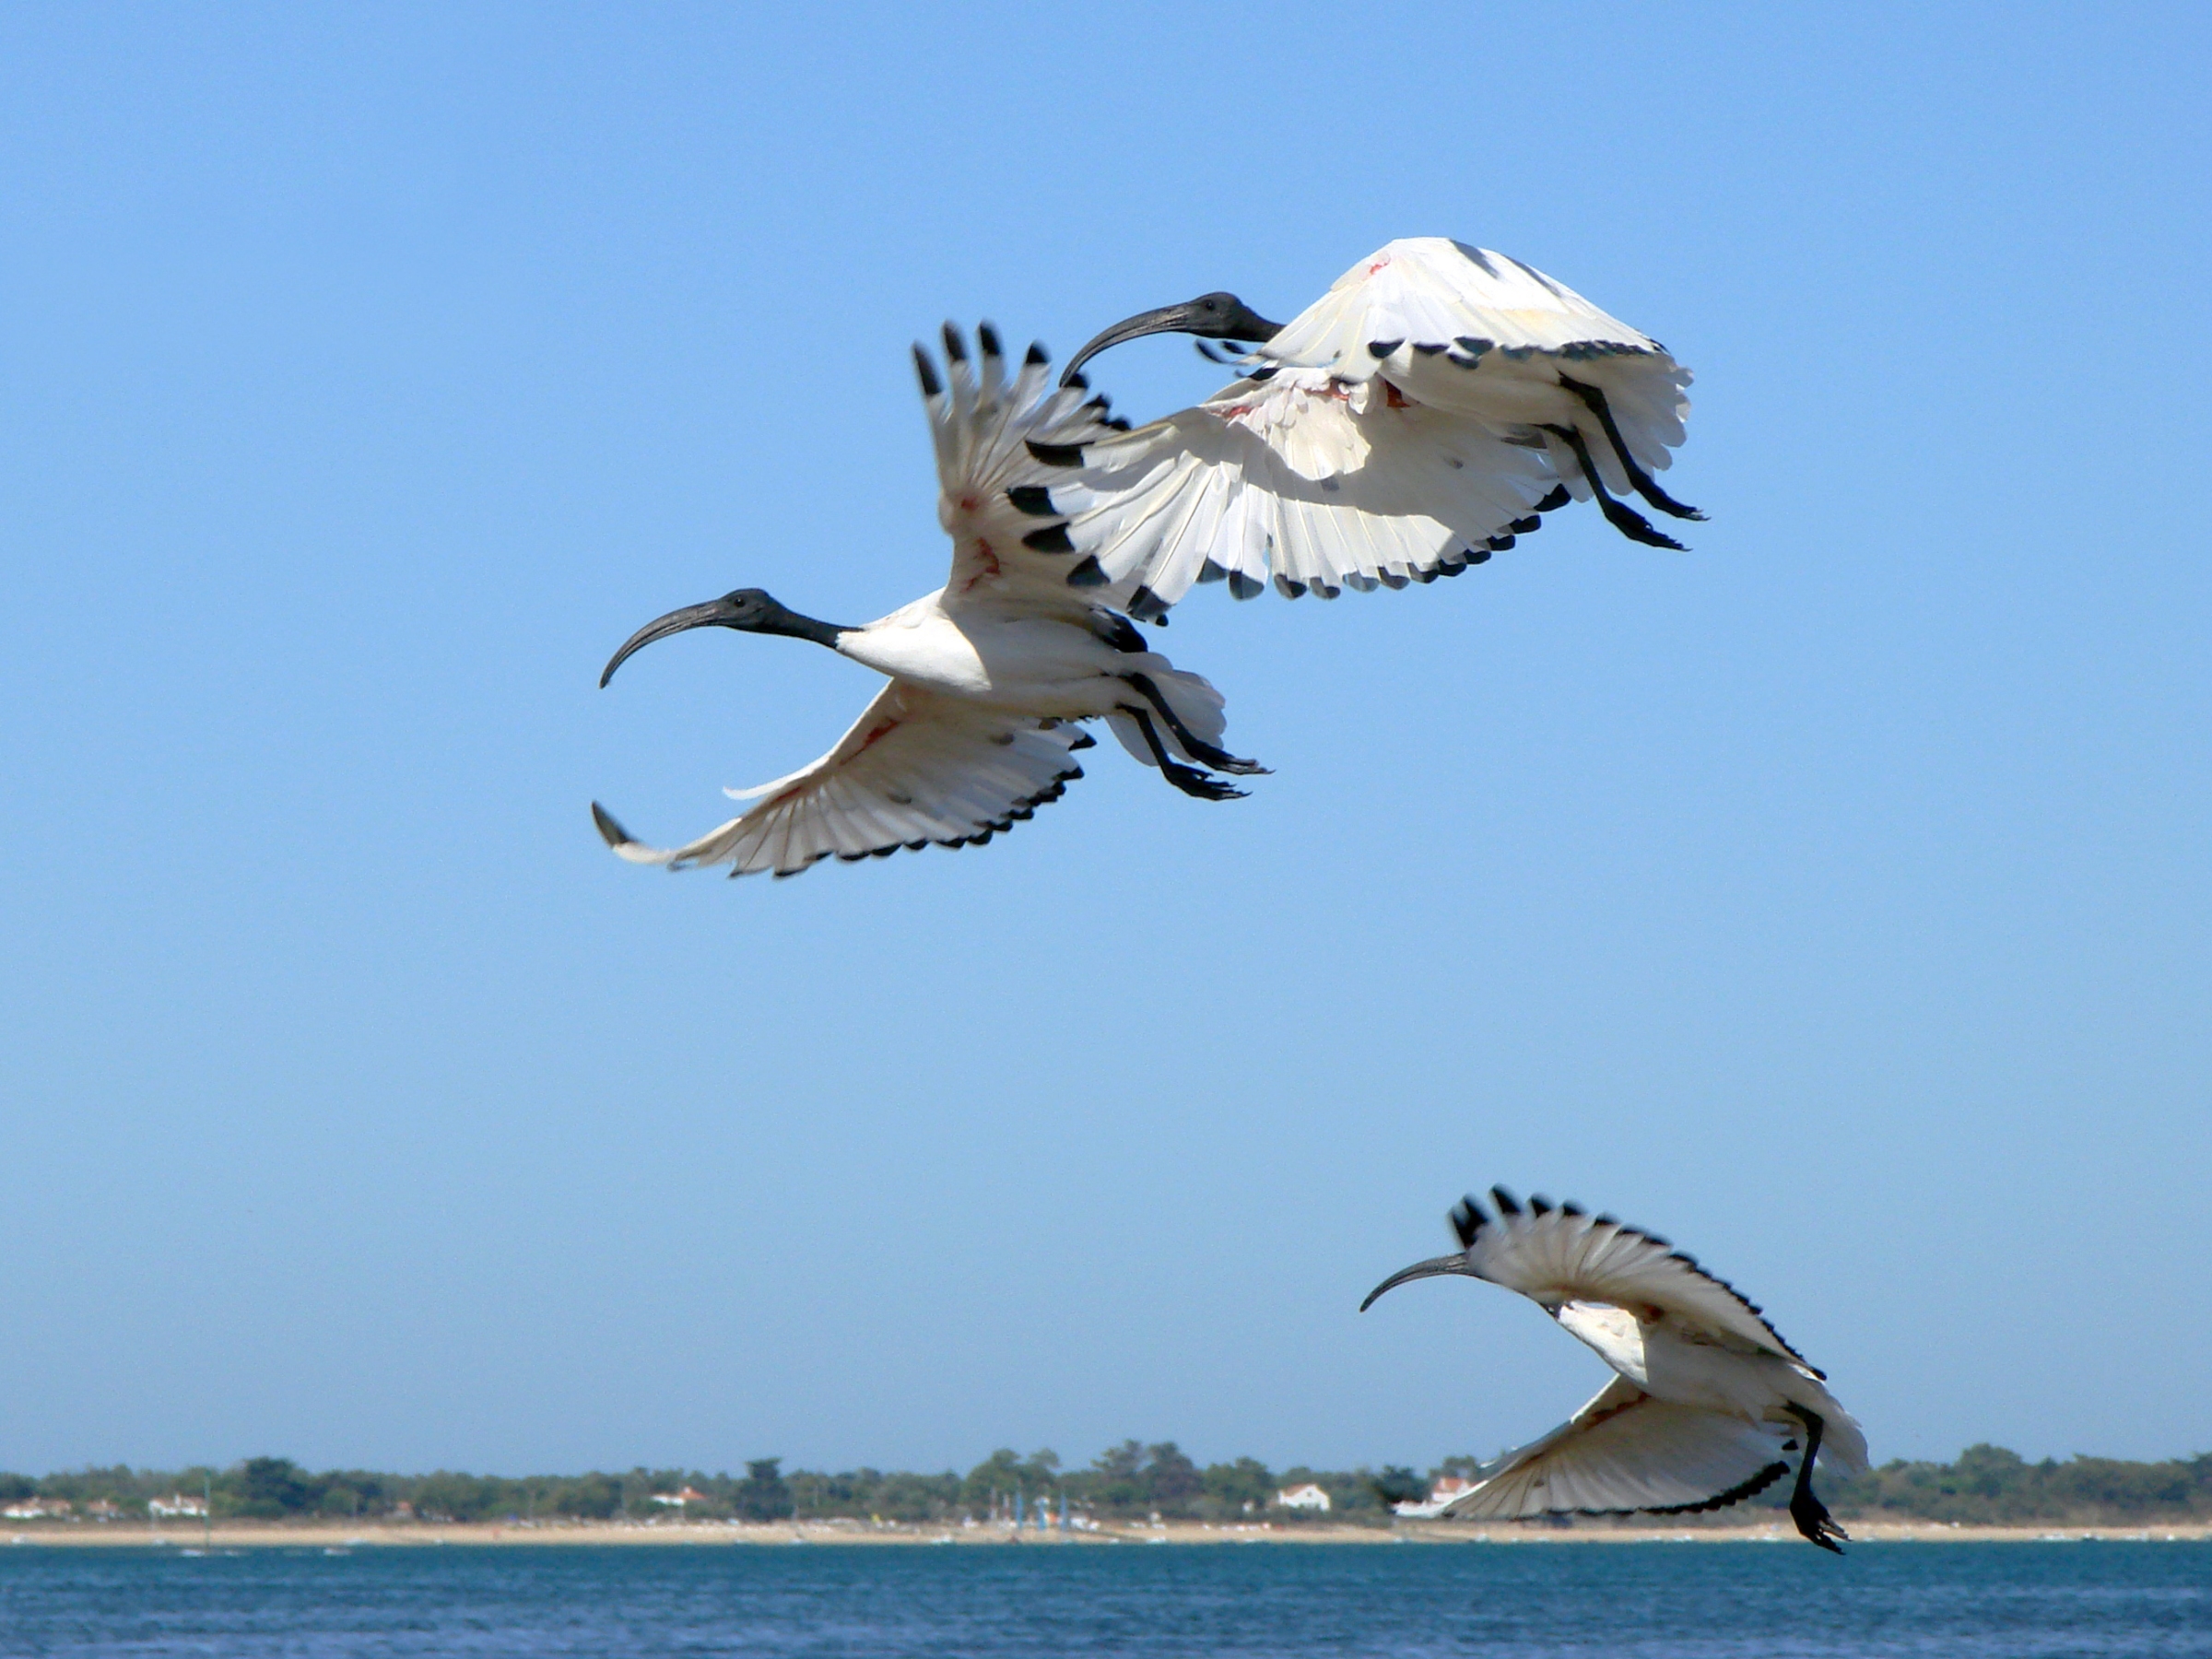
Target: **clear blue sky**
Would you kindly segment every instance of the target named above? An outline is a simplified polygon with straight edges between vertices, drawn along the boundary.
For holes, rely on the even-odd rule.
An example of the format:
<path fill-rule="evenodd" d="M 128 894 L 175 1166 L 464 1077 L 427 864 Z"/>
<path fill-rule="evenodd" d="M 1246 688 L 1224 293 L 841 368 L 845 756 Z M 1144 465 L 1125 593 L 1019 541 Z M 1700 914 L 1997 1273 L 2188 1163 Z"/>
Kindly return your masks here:
<path fill-rule="evenodd" d="M 1489 1451 L 1557 1421 L 1600 1379 L 1595 1361 L 1516 1298 L 1442 1283 L 1353 1312 L 1380 1276 L 1443 1246 L 1450 1201 L 1492 1180 L 1580 1199 L 1670 1234 L 1762 1301 L 1865 1421 L 1877 1455 L 1948 1455 L 1969 1441 L 2152 1456 L 2212 1449 L 2208 542 L 2206 291 L 2212 28 L 2196 7 L 1582 7 L 963 8 L 12 6 L 0 20 L 0 759 L 3 1467 L 238 1458 L 510 1470 L 640 1463 L 967 1465 L 1001 1442 L 1082 1460 L 1124 1435 L 1330 1465 Z M 1388 238 L 1442 233 L 1514 253 L 1663 339 L 1698 371 L 1690 440 L 1669 484 L 1712 512 L 1687 556 L 1629 546 L 1584 509 L 1455 583 L 1320 604 L 1195 596 L 1165 643 L 1227 692 L 1232 747 L 1277 767 L 1242 803 L 1190 802 L 1107 746 L 1066 799 L 994 845 L 736 884 L 622 866 L 592 832 L 591 798 L 664 841 L 720 821 L 722 796 L 818 755 L 873 693 L 873 676 L 797 641 L 695 634 L 594 688 L 608 651 L 648 617 L 747 583 L 831 618 L 865 620 L 938 584 L 947 559 L 906 344 L 953 315 L 1067 350 L 1109 320 L 1219 286 L 1285 315 Z M 1219 383 L 1179 340 L 1121 350 L 1100 377 L 1131 414 L 1164 413 Z"/>

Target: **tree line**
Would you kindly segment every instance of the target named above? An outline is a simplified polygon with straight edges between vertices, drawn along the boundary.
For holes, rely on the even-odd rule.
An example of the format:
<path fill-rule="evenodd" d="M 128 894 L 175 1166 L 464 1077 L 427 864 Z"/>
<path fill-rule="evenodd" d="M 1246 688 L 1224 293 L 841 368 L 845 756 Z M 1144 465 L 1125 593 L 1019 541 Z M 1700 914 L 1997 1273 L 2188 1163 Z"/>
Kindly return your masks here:
<path fill-rule="evenodd" d="M 146 1517 L 147 1501 L 207 1491 L 216 1520 L 414 1519 L 428 1522 L 692 1519 L 757 1521 L 844 1518 L 909 1523 L 949 1523 L 1034 1512 L 1037 1503 L 1095 1518 L 1230 1521 L 1258 1516 L 1303 1524 L 1322 1517 L 1271 1507 L 1279 1490 L 1312 1483 L 1330 1495 L 1329 1520 L 1383 1523 L 1391 1503 L 1425 1495 L 1440 1477 L 1474 1475 L 1477 1459 L 1453 1457 L 1422 1474 L 1406 1465 L 1325 1472 L 1300 1465 L 1277 1471 L 1251 1457 L 1200 1466 L 1174 1443 L 1130 1441 L 1104 1451 L 1085 1467 L 1066 1467 L 1053 1451 L 998 1451 L 966 1473 L 782 1471 L 781 1458 L 753 1459 L 740 1475 L 669 1468 L 514 1477 L 446 1471 L 408 1475 L 343 1469 L 312 1472 L 282 1456 L 253 1457 L 221 1469 L 197 1466 L 168 1472 L 116 1466 L 47 1475 L 0 1474 L 0 1508 L 66 1501 L 76 1513 Z M 2135 1524 L 2212 1520 L 2212 1454 L 2147 1464 L 2084 1456 L 2031 1463 L 1999 1446 L 1973 1445 L 1951 1464 L 1895 1461 L 1854 1480 L 1828 1482 L 1826 1498 L 1838 1514 L 1980 1524 Z"/>

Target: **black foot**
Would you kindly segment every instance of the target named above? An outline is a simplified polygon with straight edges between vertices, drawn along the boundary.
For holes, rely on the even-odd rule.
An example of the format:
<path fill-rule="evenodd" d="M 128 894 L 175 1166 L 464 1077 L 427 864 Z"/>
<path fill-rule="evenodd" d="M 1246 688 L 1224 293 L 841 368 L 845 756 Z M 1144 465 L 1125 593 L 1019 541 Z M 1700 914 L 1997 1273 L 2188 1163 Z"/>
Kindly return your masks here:
<path fill-rule="evenodd" d="M 1196 798 L 1217 801 L 1245 797 L 1247 792 L 1203 771 L 1171 761 L 1162 761 L 1161 768 L 1163 774 L 1171 784 L 1182 792 Z"/>
<path fill-rule="evenodd" d="M 1238 758 L 1194 735 L 1147 675 L 1135 673 L 1122 676 L 1123 679 L 1146 697 L 1164 720 L 1187 754 L 1205 764 L 1235 775 L 1268 775 L 1269 770 L 1255 761 Z"/>
<path fill-rule="evenodd" d="M 1827 1509 L 1807 1488 L 1801 1487 L 1792 1498 L 1789 1512 L 1800 1534 L 1810 1542 L 1839 1555 L 1844 1553 L 1838 1540 L 1848 1540 L 1849 1535 L 1832 1517 Z"/>
<path fill-rule="evenodd" d="M 1631 485 L 1648 502 L 1673 516 L 1686 520 L 1703 521 L 1707 514 L 1674 499 L 1657 484 L 1634 458 L 1619 430 L 1605 395 L 1599 388 L 1574 380 L 1562 373 L 1559 383 L 1579 397 L 1597 418 Z"/>
<path fill-rule="evenodd" d="M 1687 551 L 1685 545 L 1657 530 L 1644 516 L 1608 493 L 1590 456 L 1588 447 L 1579 429 L 1571 426 L 1547 425 L 1545 429 L 1569 444 L 1604 516 L 1622 535 L 1644 545 L 1674 550 Z"/>
<path fill-rule="evenodd" d="M 1120 709 L 1138 724 L 1147 744 L 1166 780 L 1181 791 L 1194 797 L 1215 801 L 1244 797 L 1246 793 L 1201 771 L 1176 761 L 1166 750 L 1147 710 L 1124 704 Z M 1131 677 L 1133 680 L 1145 677 Z"/>

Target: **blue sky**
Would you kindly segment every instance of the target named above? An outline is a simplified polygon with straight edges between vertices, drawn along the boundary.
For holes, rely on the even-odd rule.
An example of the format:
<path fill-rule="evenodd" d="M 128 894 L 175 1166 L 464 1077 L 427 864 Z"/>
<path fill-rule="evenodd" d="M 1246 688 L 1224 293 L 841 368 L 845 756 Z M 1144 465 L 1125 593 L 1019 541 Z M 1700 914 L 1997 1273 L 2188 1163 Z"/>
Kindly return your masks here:
<path fill-rule="evenodd" d="M 965 1466 L 1002 1442 L 1081 1460 L 1126 1435 L 1327 1466 L 1490 1451 L 1559 1419 L 1601 1379 L 1595 1361 L 1517 1298 L 1447 1282 L 1352 1311 L 1379 1277 L 1442 1245 L 1450 1201 L 1493 1180 L 1580 1199 L 1669 1234 L 1760 1300 L 1865 1422 L 1877 1459 L 1999 1440 L 2032 1455 L 2212 1449 L 2207 810 L 2206 20 L 2191 7 L 1570 8 L 1111 8 L 12 7 L 0 21 L 0 725 L 6 1382 L 0 1467 L 290 1455 L 314 1465 L 533 1469 L 644 1464 Z M 1228 694 L 1230 746 L 1277 769 L 1237 804 L 1190 802 L 1106 745 L 1065 801 L 993 845 L 737 884 L 624 867 L 592 833 L 593 797 L 664 842 L 721 820 L 720 785 L 759 782 L 820 753 L 873 692 L 871 675 L 794 641 L 694 634 L 594 687 L 608 651 L 648 617 L 745 583 L 840 620 L 880 615 L 943 580 L 927 441 L 904 347 L 950 315 L 1069 349 L 1112 319 L 1219 286 L 1286 315 L 1387 239 L 1442 233 L 1516 253 L 1664 340 L 1698 371 L 1690 440 L 1668 484 L 1712 512 L 1687 556 L 1629 546 L 1583 510 L 1456 582 L 1323 605 L 1196 595 L 1162 642 Z M 1219 382 L 1178 340 L 1117 351 L 1097 378 L 1136 416 L 1180 407 Z"/>

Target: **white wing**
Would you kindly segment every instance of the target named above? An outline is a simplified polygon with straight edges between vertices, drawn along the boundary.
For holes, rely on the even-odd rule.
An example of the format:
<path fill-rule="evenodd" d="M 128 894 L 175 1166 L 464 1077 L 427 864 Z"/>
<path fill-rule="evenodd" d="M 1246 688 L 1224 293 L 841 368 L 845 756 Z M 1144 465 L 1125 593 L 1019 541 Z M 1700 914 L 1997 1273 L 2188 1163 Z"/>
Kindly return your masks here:
<path fill-rule="evenodd" d="M 1227 579 L 1237 597 L 1254 596 L 1269 580 L 1288 597 L 1397 586 L 1457 573 L 1538 524 L 1533 510 L 1559 481 L 1544 450 L 1512 444 L 1501 427 L 1410 402 L 1387 382 L 1350 383 L 1327 371 L 1268 369 L 1235 383 L 1206 403 L 1142 428 L 1090 441 L 1049 491 L 1053 503 L 1071 516 L 1071 536 L 1096 558 L 1088 574 L 1127 591 L 1122 607 L 1142 619 L 1156 618 L 1197 582 Z"/>
<path fill-rule="evenodd" d="M 1671 465 L 1671 449 L 1683 442 L 1688 374 L 1658 342 L 1612 317 L 1564 285 L 1512 257 L 1441 237 L 1394 241 L 1344 274 L 1327 293 L 1254 354 L 1288 365 L 1324 368 L 1347 382 L 1384 376 L 1407 398 L 1434 407 L 1544 433 L 1553 460 L 1571 493 L 1588 500 L 1588 484 L 1571 441 L 1543 432 L 1547 426 L 1570 425 L 1583 441 L 1606 486 L 1618 494 L 1640 487 L 1630 465 L 1648 476 Z M 1587 394 L 1575 386 L 1596 390 L 1610 415 L 1612 432 Z"/>
<path fill-rule="evenodd" d="M 1683 441 L 1688 375 L 1660 345 L 1530 266 L 1445 238 L 1395 241 L 1347 272 L 1326 294 L 1252 356 L 1265 365 L 1203 404 L 1122 436 L 1104 435 L 1069 454 L 1064 478 L 1046 482 L 1053 504 L 1070 516 L 1069 535 L 1092 559 L 1082 579 L 1114 583 L 1117 605 L 1142 619 L 1158 617 L 1199 582 L 1226 579 L 1238 597 L 1253 597 L 1270 581 L 1287 597 L 1429 581 L 1482 561 L 1571 499 L 1595 500 L 1618 530 L 1650 546 L 1681 547 L 1618 497 L 1633 492 L 1675 517 L 1703 516 L 1667 495 L 1653 477 Z"/>
<path fill-rule="evenodd" d="M 948 370 L 942 381 L 923 347 L 914 348 L 935 446 L 940 488 L 939 521 L 954 543 L 952 568 L 941 602 L 947 607 L 1011 600 L 1035 611 L 1077 611 L 1098 604 L 1118 609 L 1127 594 L 1084 558 L 1047 486 L 1066 470 L 1048 458 L 1073 456 L 1086 442 L 1119 437 L 1126 423 L 1111 423 L 1104 397 L 1085 399 L 1084 388 L 1053 386 L 1043 348 L 1033 344 L 1013 382 L 1006 382 L 999 339 L 990 324 L 978 328 L 980 374 L 959 333 L 948 323 L 944 331 Z"/>
<path fill-rule="evenodd" d="M 1723 1507 L 1750 1497 L 1789 1472 L 1783 1451 L 1789 1430 L 1653 1399 L 1625 1379 L 1616 1378 L 1565 1425 L 1489 1465 L 1476 1486 L 1441 1509 L 1441 1517 L 1461 1520 L 1504 1519 L 1562 1512 L 1697 1512 Z"/>
<path fill-rule="evenodd" d="M 1747 1299 L 1663 1240 L 1605 1216 L 1592 1217 L 1573 1204 L 1556 1206 L 1533 1196 L 1524 1207 L 1503 1189 L 1491 1189 L 1500 1214 L 1494 1221 L 1468 1198 L 1453 1214 L 1474 1274 L 1555 1309 L 1568 1300 L 1602 1302 L 1633 1310 L 1653 1306 L 1675 1314 L 1692 1325 L 1813 1371 Z"/>
<path fill-rule="evenodd" d="M 595 803 L 593 811 L 604 838 L 625 860 L 677 867 L 728 864 L 734 876 L 771 870 L 784 877 L 832 854 L 848 861 L 935 844 L 952 847 L 982 843 L 1063 794 L 1066 782 L 1083 775 L 1068 754 L 1093 742 L 1077 727 L 1002 712 L 892 681 L 829 754 L 799 772 L 735 795 L 766 797 L 747 812 L 686 846 L 663 851 L 638 843 Z"/>

